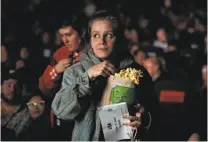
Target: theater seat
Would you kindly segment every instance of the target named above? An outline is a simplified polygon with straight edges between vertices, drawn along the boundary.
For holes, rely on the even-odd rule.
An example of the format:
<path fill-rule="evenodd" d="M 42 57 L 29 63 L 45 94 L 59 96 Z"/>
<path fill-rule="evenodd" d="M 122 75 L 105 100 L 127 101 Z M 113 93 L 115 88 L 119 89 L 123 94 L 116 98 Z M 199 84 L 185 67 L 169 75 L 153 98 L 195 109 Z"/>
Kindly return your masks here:
<path fill-rule="evenodd" d="M 169 80 L 167 81 L 160 81 L 156 83 L 155 84 L 154 88 L 158 99 L 158 110 L 156 119 L 156 123 L 154 131 L 155 140 L 176 141 L 181 140 L 183 141 L 188 140 L 188 136 L 189 138 L 191 132 L 196 130 L 197 126 L 197 115 L 198 99 L 197 95 L 198 95 L 195 90 L 189 83 L 175 80 Z"/>

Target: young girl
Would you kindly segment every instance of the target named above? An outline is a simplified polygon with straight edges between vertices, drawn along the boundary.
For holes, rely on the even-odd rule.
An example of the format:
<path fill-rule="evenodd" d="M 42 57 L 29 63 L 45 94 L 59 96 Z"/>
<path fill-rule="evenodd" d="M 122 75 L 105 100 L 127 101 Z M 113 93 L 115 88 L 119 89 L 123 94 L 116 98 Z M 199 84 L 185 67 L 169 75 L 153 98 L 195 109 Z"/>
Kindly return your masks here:
<path fill-rule="evenodd" d="M 121 59 L 119 52 L 122 49 L 119 49 L 117 42 L 122 42 L 119 40 L 118 29 L 118 23 L 115 17 L 108 12 L 104 11 L 101 11 L 97 13 L 90 19 L 88 27 L 89 37 L 90 40 L 88 44 L 89 46 L 87 50 L 83 54 L 80 59 L 80 62 L 67 69 L 64 74 L 61 90 L 57 93 L 53 101 L 52 106 L 55 114 L 60 118 L 64 120 L 74 120 L 75 124 L 72 136 L 73 141 L 92 141 L 104 140 L 104 138 L 98 113 L 98 109 L 97 109 L 100 105 L 103 90 L 105 87 L 107 78 L 111 75 L 114 75 L 115 72 L 123 68 L 131 67 L 141 69 L 144 74 L 142 79 L 138 88 L 140 91 L 135 102 L 137 101 L 149 111 L 151 111 L 151 107 L 153 104 L 150 100 L 152 99 L 150 95 L 152 95 L 152 85 L 151 78 L 145 69 L 141 66 L 134 63 L 133 60 L 129 60 Z M 135 129 L 139 128 L 141 121 L 141 114 L 138 110 L 138 112 L 134 113 L 134 116 L 124 116 L 132 120 L 130 123 L 125 123 L 124 125 L 132 126 Z"/>

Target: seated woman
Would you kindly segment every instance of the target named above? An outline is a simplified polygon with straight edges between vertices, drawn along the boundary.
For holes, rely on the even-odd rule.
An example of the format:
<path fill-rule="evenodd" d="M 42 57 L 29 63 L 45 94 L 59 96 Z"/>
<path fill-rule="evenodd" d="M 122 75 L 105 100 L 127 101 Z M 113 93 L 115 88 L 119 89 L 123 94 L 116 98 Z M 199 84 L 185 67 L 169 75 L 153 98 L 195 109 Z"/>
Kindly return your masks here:
<path fill-rule="evenodd" d="M 32 119 L 32 122 L 30 126 L 19 138 L 19 140 L 35 141 L 44 140 L 50 140 L 50 129 L 49 116 L 46 115 L 48 115 L 46 112 L 45 102 L 44 99 L 40 93 L 37 94 L 32 96 L 31 97 L 28 102 L 27 105 L 30 115 Z"/>
<path fill-rule="evenodd" d="M 126 60 L 121 57 L 119 53 L 122 49 L 116 45 L 120 42 L 118 31 L 118 23 L 115 17 L 108 12 L 104 11 L 100 11 L 93 16 L 89 22 L 88 32 L 90 41 L 88 42 L 89 46 L 85 52 L 81 55 L 80 62 L 66 69 L 62 82 L 62 86 L 61 90 L 57 93 L 53 101 L 52 106 L 55 114 L 60 118 L 64 120 L 74 120 L 75 124 L 72 136 L 72 141 L 92 141 L 105 140 L 103 134 L 100 121 L 98 114 L 98 109 L 100 106 L 102 96 L 108 77 L 121 69 L 130 67 L 142 70 L 143 76 L 137 89 L 138 91 L 135 102 L 139 102 L 147 110 L 152 112 L 152 107 L 154 107 L 152 100 L 155 100 L 149 95 L 153 95 L 152 90 L 152 83 L 151 78 L 145 69 L 141 66 L 137 64 L 132 60 Z M 141 125 L 140 118 L 141 114 L 135 111 L 133 117 L 129 116 L 124 116 L 127 118 L 131 118 L 132 122 L 124 124 L 130 126 L 131 126 L 137 129 Z"/>

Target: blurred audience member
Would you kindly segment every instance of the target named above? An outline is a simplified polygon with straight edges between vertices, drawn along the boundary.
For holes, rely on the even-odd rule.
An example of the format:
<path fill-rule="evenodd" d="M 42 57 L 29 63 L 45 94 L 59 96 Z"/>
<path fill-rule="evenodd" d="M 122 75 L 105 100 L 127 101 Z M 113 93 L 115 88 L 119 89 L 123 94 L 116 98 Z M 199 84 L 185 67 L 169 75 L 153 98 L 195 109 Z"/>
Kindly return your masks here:
<path fill-rule="evenodd" d="M 139 44 L 139 36 L 137 30 L 134 28 L 130 30 L 131 37 L 130 38 L 131 41 L 137 44 Z"/>
<path fill-rule="evenodd" d="M 4 63 L 8 61 L 8 55 L 6 47 L 3 45 L 1 47 L 1 63 Z"/>
<path fill-rule="evenodd" d="M 172 4 L 172 1 L 170 0 L 164 0 L 164 4 L 165 8 L 170 8 Z"/>
<path fill-rule="evenodd" d="M 20 50 L 20 55 L 21 59 L 26 60 L 28 59 L 30 54 L 28 50 L 28 48 L 24 47 L 23 46 Z"/>
<path fill-rule="evenodd" d="M 186 20 L 180 20 L 177 24 L 176 26 L 176 30 L 182 31 L 186 29 L 187 28 L 187 24 Z"/>
<path fill-rule="evenodd" d="M 189 137 L 188 141 L 200 141 L 200 135 L 198 133 L 194 133 Z"/>
<path fill-rule="evenodd" d="M 26 46 L 22 46 L 20 49 L 18 61 L 17 59 L 16 63 L 16 68 L 20 68 L 22 66 L 28 70 L 28 72 L 32 72 L 32 67 L 33 67 L 31 63 L 31 58 L 29 50 Z"/>
<path fill-rule="evenodd" d="M 203 80 L 202 88 L 206 89 L 207 87 L 207 65 L 204 65 L 202 68 L 202 82 Z"/>
<path fill-rule="evenodd" d="M 85 0 L 84 3 L 85 1 L 85 6 L 83 10 L 84 10 L 84 12 L 87 17 L 91 17 L 95 12 L 96 10 L 96 6 L 93 2 L 92 0 Z"/>
<path fill-rule="evenodd" d="M 51 42 L 51 38 L 48 32 L 43 32 L 41 39 L 42 41 L 41 49 L 43 50 L 43 57 L 47 59 L 49 59 L 51 56 L 52 52 L 52 48 L 53 46 Z"/>
<path fill-rule="evenodd" d="M 58 48 L 62 45 L 62 41 L 58 30 L 55 34 L 55 43 L 54 43 L 57 48 Z"/>
<path fill-rule="evenodd" d="M 10 60 L 14 58 L 10 58 L 8 51 L 8 48 L 4 45 L 2 45 L 1 48 L 1 70 L 4 70 L 6 73 L 8 69 L 13 67 L 13 60 Z"/>
<path fill-rule="evenodd" d="M 129 40 L 131 37 L 131 36 L 130 32 L 128 28 L 125 28 L 124 30 L 124 34 L 125 38 Z"/>
<path fill-rule="evenodd" d="M 151 57 L 146 59 L 145 59 L 143 63 L 143 65 L 147 70 L 152 78 L 152 79 L 154 83 L 164 80 L 170 79 L 170 76 L 165 72 L 164 71 L 164 65 L 161 60 L 163 60 L 156 57 Z"/>
<path fill-rule="evenodd" d="M 144 60 L 146 59 L 146 55 L 145 51 L 144 51 L 140 49 L 141 50 L 136 50 L 133 54 L 136 62 L 141 65 L 143 65 Z"/>
<path fill-rule="evenodd" d="M 138 49 L 139 51 L 139 45 L 135 43 L 132 42 L 129 46 L 128 49 L 131 55 L 134 56 L 134 54 Z"/>
<path fill-rule="evenodd" d="M 16 63 L 16 69 L 25 68 L 25 62 L 22 60 L 17 60 Z"/>
<path fill-rule="evenodd" d="M 28 49 L 28 48 L 23 46 L 23 47 L 20 48 L 19 55 L 15 65 L 16 69 L 25 68 L 30 65 L 28 59 L 29 61 L 29 54 L 30 56 Z"/>
<path fill-rule="evenodd" d="M 160 28 L 156 31 L 156 35 L 157 39 L 154 41 L 153 46 L 158 48 L 162 48 L 164 52 L 167 52 L 168 50 L 168 43 L 167 34 L 164 28 Z"/>
<path fill-rule="evenodd" d="M 18 71 L 12 70 L 8 73 L 8 77 L 2 82 L 1 102 L 1 125 L 2 131 L 4 135 L 2 135 L 2 140 L 16 140 L 17 137 L 29 127 L 31 121 L 29 113 L 26 107 L 25 106 L 25 102 L 23 102 L 22 93 L 23 89 L 22 85 L 21 80 L 17 74 Z M 11 137 L 15 138 L 16 139 L 11 139 Z"/>
<path fill-rule="evenodd" d="M 151 32 L 150 21 L 148 17 L 143 17 L 143 16 L 139 18 L 138 17 L 137 23 L 139 27 L 139 33 L 138 31 L 139 35 L 139 39 L 141 42 L 145 42 L 151 40 L 152 40 L 151 37 Z"/>
<path fill-rule="evenodd" d="M 137 31 L 136 28 L 132 27 L 129 27 L 125 29 L 124 32 L 124 36 L 129 40 L 132 42 L 136 43 L 134 44 L 139 44 L 139 36 Z"/>
<path fill-rule="evenodd" d="M 15 68 L 18 70 L 21 69 L 24 74 L 24 79 L 23 83 L 24 89 L 24 94 L 26 94 L 26 96 L 30 95 L 30 91 L 31 93 L 35 87 L 36 89 L 37 83 L 37 72 L 39 72 L 35 66 L 34 66 L 33 62 L 35 62 L 35 64 L 37 64 L 37 60 L 36 63 L 31 57 L 31 55 L 28 47 L 24 45 L 20 47 L 19 55 L 17 59 L 15 64 Z"/>
<path fill-rule="evenodd" d="M 51 40 L 50 37 L 49 33 L 47 32 L 43 32 L 42 37 L 42 41 L 44 45 L 49 44 L 50 40 Z"/>
<path fill-rule="evenodd" d="M 6 50 L 6 46 L 2 45 L 1 46 L 1 80 L 3 80 L 7 74 L 9 70 L 9 69 L 11 66 L 9 62 L 7 48 Z"/>

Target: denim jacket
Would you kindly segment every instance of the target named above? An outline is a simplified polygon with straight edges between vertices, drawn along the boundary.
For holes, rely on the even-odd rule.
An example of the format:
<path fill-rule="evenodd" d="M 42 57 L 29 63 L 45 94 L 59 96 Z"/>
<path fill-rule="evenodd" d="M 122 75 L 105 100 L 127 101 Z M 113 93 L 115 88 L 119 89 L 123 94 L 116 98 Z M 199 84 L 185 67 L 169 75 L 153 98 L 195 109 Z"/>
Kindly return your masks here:
<path fill-rule="evenodd" d="M 72 141 L 98 141 L 99 139 L 101 125 L 100 120 L 98 114 L 97 107 L 99 102 L 99 98 L 95 97 L 102 93 L 98 88 L 104 88 L 102 85 L 98 87 L 91 85 L 96 84 L 96 81 L 92 82 L 89 79 L 87 71 L 90 67 L 101 62 L 94 54 L 91 50 L 87 50 L 81 57 L 80 62 L 66 69 L 63 78 L 62 83 L 62 87 L 58 93 L 56 94 L 54 99 L 52 103 L 52 108 L 54 112 L 57 117 L 67 121 L 71 120 L 75 121 L 74 129 L 72 135 Z M 124 68 L 132 64 L 134 60 L 128 59 L 123 61 L 119 63 L 119 68 Z"/>

